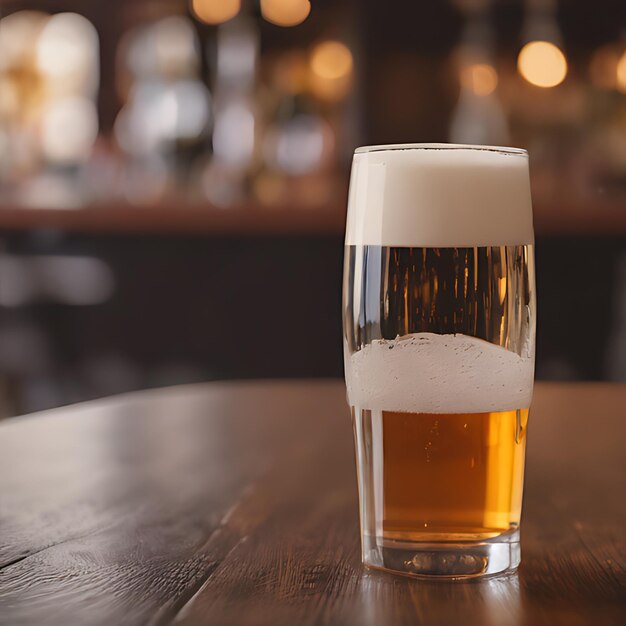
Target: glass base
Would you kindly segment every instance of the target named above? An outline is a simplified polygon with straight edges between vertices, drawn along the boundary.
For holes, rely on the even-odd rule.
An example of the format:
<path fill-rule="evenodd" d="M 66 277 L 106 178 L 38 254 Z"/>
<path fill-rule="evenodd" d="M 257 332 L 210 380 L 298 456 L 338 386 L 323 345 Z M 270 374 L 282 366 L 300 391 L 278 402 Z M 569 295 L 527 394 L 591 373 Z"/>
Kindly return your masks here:
<path fill-rule="evenodd" d="M 365 534 L 363 538 L 363 562 L 365 566 L 407 576 L 455 580 L 498 575 L 514 572 L 519 564 L 521 555 L 518 528 L 490 539 L 474 542 L 447 542 L 443 541 L 413 542 L 397 540 L 391 540 Z"/>

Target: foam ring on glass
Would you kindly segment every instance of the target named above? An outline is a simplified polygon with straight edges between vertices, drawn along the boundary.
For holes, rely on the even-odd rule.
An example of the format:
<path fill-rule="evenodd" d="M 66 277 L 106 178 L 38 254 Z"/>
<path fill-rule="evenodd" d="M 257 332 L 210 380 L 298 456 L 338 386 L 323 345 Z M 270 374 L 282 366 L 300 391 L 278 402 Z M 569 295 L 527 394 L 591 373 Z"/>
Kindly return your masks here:
<path fill-rule="evenodd" d="M 347 216 L 343 300 L 345 375 L 355 434 L 363 563 L 367 566 L 413 576 L 460 579 L 515 571 L 520 561 L 519 525 L 521 511 L 526 433 L 533 388 L 535 332 L 535 296 L 532 213 L 527 152 L 513 148 L 435 144 L 409 144 L 356 149 L 353 162 Z"/>

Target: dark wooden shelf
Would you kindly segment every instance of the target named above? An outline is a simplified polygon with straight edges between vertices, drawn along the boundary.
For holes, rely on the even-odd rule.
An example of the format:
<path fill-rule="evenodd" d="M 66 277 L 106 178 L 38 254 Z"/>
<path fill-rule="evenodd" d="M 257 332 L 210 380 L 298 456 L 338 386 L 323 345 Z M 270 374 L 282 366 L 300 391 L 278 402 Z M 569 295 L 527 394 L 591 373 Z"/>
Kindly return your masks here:
<path fill-rule="evenodd" d="M 173 204 L 158 206 L 137 206 L 118 204 L 87 206 L 75 209 L 33 208 L 10 206 L 0 207 L 0 231 L 18 231 L 38 229 L 53 229 L 81 232 L 145 234 L 174 234 L 266 236 L 275 235 L 342 235 L 345 227 L 345 198 L 336 205 L 316 208 L 306 208 L 294 205 L 271 208 L 251 205 L 222 209 L 207 205 L 186 206 Z M 563 196 L 552 198 L 534 195 L 534 226 L 538 235 L 626 235 L 626 198 L 600 197 L 586 199 Z"/>
<path fill-rule="evenodd" d="M 333 234 L 342 232 L 345 224 L 345 210 L 339 206 L 324 208 L 305 208 L 284 206 L 273 208 L 246 206 L 221 209 L 210 206 L 181 206 L 169 205 L 142 207 L 122 204 L 90 206 L 75 209 L 0 207 L 0 230 L 60 229 L 69 231 L 148 234 L 166 233 L 231 235 Z"/>

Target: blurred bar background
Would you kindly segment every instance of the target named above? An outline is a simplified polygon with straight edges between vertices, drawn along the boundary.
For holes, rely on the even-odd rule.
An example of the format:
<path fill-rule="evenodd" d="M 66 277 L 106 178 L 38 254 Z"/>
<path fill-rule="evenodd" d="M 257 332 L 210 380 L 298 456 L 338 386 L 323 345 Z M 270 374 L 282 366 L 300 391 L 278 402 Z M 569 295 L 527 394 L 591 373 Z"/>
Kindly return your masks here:
<path fill-rule="evenodd" d="M 356 145 L 401 142 L 451 142 L 522 146 L 530 151 L 537 245 L 539 316 L 537 378 L 557 380 L 626 380 L 626 4 L 621 0 L 443 0 L 439 2 L 352 0 L 113 0 L 2 0 L 0 18 L 0 415 L 7 416 L 139 388 L 212 379 L 342 375 L 340 290 L 346 196 L 351 154 Z"/>

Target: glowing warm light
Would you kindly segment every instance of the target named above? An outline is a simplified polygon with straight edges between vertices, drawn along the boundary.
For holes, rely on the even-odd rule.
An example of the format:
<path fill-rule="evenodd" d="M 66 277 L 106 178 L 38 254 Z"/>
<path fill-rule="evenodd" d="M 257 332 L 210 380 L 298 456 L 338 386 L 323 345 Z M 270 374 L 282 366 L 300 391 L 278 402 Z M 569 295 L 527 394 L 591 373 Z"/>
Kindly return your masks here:
<path fill-rule="evenodd" d="M 518 69 L 521 75 L 531 84 L 544 88 L 548 88 L 556 86 L 564 80 L 568 71 L 566 58 L 561 50 L 555 45 L 546 41 L 534 41 L 525 45 L 520 52 L 518 58 Z"/>
<path fill-rule="evenodd" d="M 335 41 L 326 41 L 318 44 L 312 50 L 309 63 L 311 72 L 310 81 L 310 87 L 313 93 L 320 99 L 335 101 L 344 97 L 350 89 L 353 60 L 350 50 L 342 43 Z"/>
<path fill-rule="evenodd" d="M 97 32 L 89 20 L 76 13 L 60 13 L 52 16 L 44 27 L 38 40 L 36 50 L 36 59 L 37 67 L 47 79 L 52 90 L 63 93 L 93 93 L 97 87 L 98 77 L 98 68 L 99 44 Z"/>
<path fill-rule="evenodd" d="M 318 44 L 313 50 L 311 54 L 311 70 L 321 78 L 330 80 L 342 78 L 351 72 L 353 63 L 351 51 L 344 44 L 334 41 L 326 41 Z"/>
<path fill-rule="evenodd" d="M 478 96 L 486 96 L 494 92 L 498 83 L 498 78 L 497 73 L 494 67 L 488 64 L 472 64 L 462 68 L 461 73 L 461 82 L 462 86 Z"/>
<path fill-rule="evenodd" d="M 309 15 L 311 8 L 309 0 L 261 0 L 260 5 L 263 18 L 272 23 L 277 25 L 286 27 L 295 26 L 303 22 Z"/>
<path fill-rule="evenodd" d="M 98 118 L 96 108 L 93 102 L 86 98 L 66 98 L 52 103 L 44 112 L 42 118 L 42 130 L 41 145 L 43 153 L 48 160 L 57 163 L 70 165 L 84 161 L 89 157 L 98 132 Z"/>
<path fill-rule="evenodd" d="M 241 6 L 241 0 L 191 0 L 191 4 L 192 10 L 196 17 L 201 21 L 208 24 L 219 24 L 227 21 L 233 18 L 239 13 Z"/>
<path fill-rule="evenodd" d="M 617 64 L 616 71 L 616 86 L 619 91 L 626 93 L 626 50 L 620 58 Z"/>

